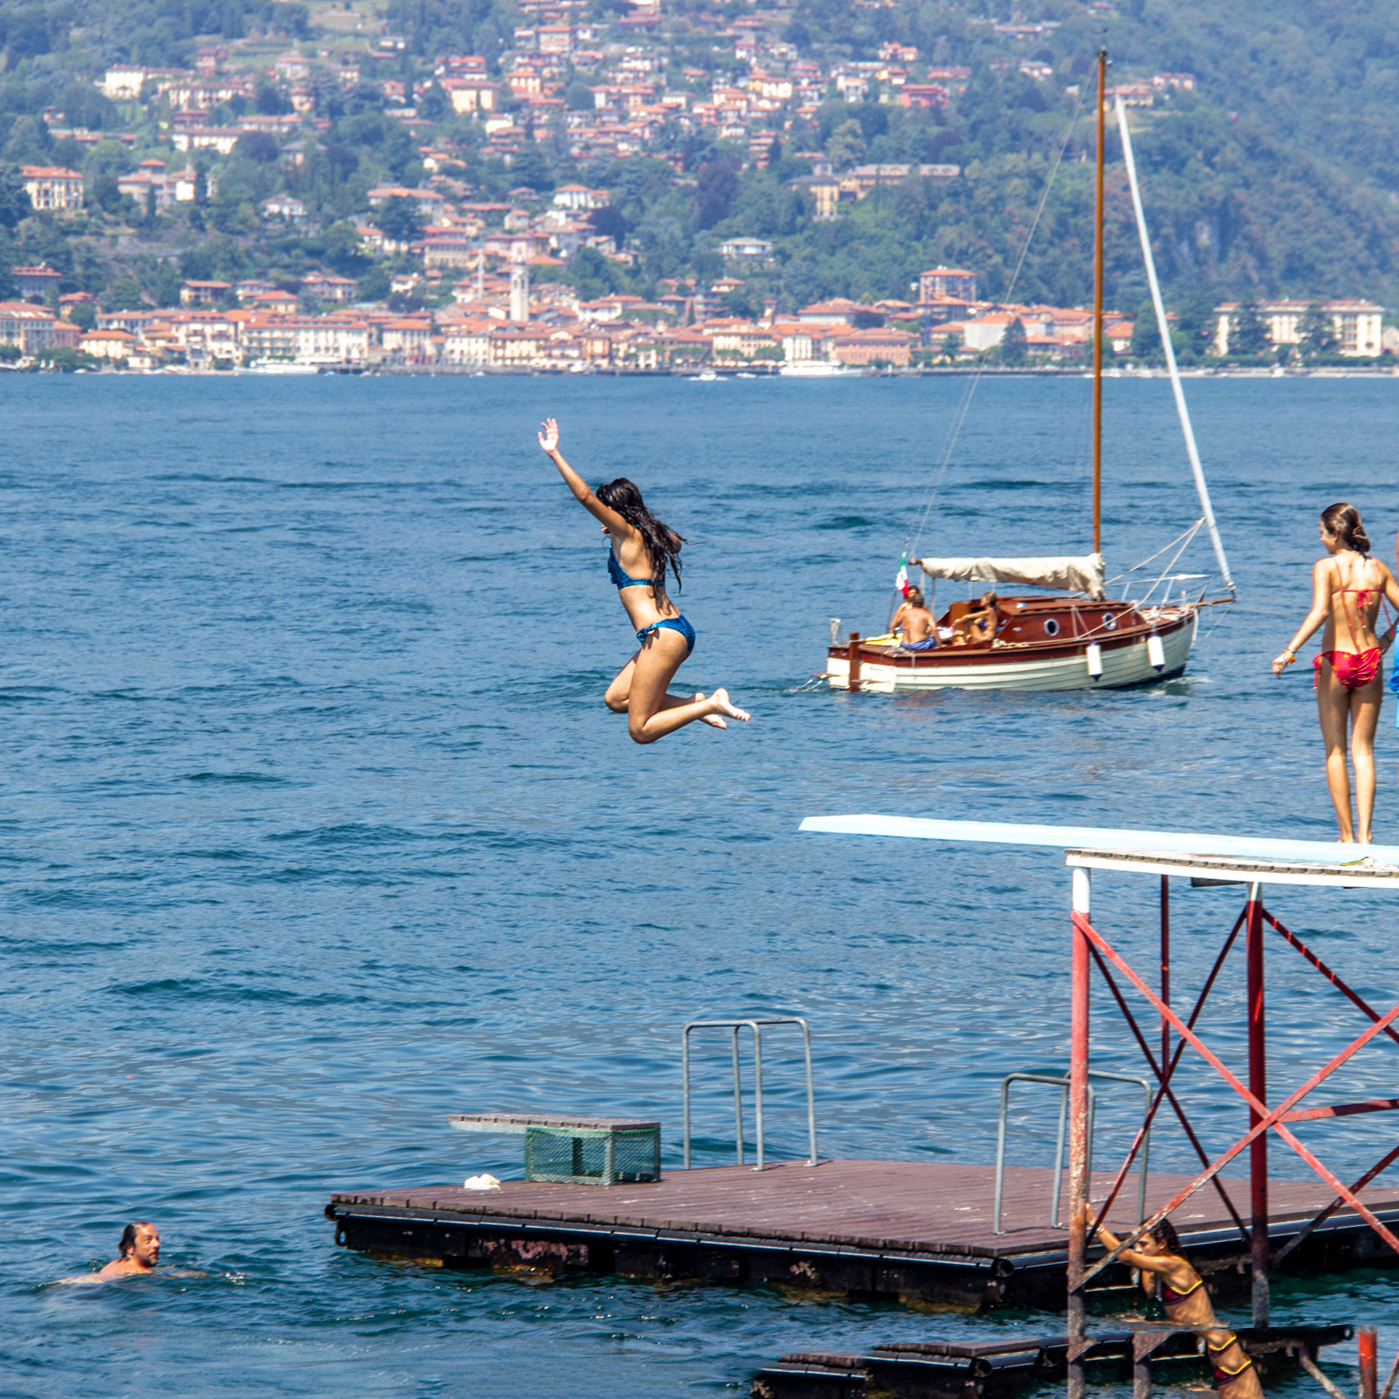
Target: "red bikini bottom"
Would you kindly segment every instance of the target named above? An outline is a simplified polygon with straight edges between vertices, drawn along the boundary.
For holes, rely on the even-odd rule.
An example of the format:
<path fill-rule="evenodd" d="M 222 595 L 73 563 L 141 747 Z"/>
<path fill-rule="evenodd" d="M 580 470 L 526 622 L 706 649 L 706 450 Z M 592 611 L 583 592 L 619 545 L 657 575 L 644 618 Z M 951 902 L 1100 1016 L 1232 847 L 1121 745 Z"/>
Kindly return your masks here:
<path fill-rule="evenodd" d="M 1376 678 L 1380 671 L 1382 663 L 1382 651 L 1376 647 L 1361 652 L 1327 651 L 1319 653 L 1314 659 L 1314 689 L 1320 674 L 1320 668 L 1323 660 L 1329 663 L 1335 676 L 1348 691 L 1362 688 Z"/>

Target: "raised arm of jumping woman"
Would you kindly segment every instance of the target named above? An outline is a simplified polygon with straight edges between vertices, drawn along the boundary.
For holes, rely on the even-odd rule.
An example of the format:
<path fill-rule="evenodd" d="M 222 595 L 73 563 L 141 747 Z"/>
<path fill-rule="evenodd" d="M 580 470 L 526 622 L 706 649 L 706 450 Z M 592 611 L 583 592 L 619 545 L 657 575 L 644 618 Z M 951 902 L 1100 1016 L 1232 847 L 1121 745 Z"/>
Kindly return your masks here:
<path fill-rule="evenodd" d="M 540 446 L 550 458 L 579 503 L 602 524 L 605 532 L 609 532 L 616 539 L 626 539 L 638 533 L 617 511 L 603 504 L 597 496 L 565 459 L 559 447 L 560 435 L 557 421 L 551 418 L 545 421 L 539 434 Z"/>
<path fill-rule="evenodd" d="M 727 728 L 724 716 L 746 722 L 750 716 L 730 702 L 727 691 L 721 688 L 709 695 L 677 696 L 667 693 L 669 683 L 695 647 L 695 631 L 671 600 L 665 586 L 668 571 L 680 589 L 682 537 L 647 510 L 639 490 L 628 478 L 618 478 L 593 491 L 563 458 L 557 421 L 551 418 L 542 423 L 538 441 L 578 501 L 599 521 L 609 541 L 608 572 L 635 632 L 640 647 L 610 684 L 603 699 L 610 711 L 627 714 L 629 735 L 638 743 L 648 744 L 696 720 L 716 728 Z"/>

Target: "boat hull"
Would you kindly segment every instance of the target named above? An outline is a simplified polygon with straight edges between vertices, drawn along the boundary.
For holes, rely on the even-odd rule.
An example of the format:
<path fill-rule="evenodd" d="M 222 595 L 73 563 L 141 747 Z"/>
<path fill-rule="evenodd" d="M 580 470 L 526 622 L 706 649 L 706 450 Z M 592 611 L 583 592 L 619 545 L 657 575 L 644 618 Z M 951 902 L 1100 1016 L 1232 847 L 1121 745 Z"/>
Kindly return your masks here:
<path fill-rule="evenodd" d="M 843 377 L 859 377 L 861 373 L 860 369 L 825 361 L 809 360 L 782 364 L 778 371 L 780 377 L 820 378 Z"/>
<path fill-rule="evenodd" d="M 1143 622 L 1107 635 L 1064 639 L 1053 644 L 1014 643 L 987 647 L 941 647 L 931 652 L 912 653 L 895 646 L 860 644 L 856 689 L 872 693 L 893 693 L 955 688 L 980 690 L 1057 691 L 1122 688 L 1151 683 L 1182 673 L 1188 662 L 1198 624 L 1198 610 L 1191 605 L 1140 614 Z M 829 648 L 826 678 L 831 689 L 850 690 L 850 645 L 836 645 Z M 1100 646 L 1102 674 L 1097 680 L 1089 673 L 1088 652 L 1090 640 Z M 1151 663 L 1150 636 L 1159 636 L 1163 661 L 1159 668 Z"/>

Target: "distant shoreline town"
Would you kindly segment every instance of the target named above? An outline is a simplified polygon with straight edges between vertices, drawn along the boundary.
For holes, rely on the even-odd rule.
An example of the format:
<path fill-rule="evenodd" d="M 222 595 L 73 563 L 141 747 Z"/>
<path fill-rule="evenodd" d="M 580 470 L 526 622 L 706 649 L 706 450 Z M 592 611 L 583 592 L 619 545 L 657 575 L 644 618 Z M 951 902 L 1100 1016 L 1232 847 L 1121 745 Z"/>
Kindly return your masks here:
<path fill-rule="evenodd" d="M 1054 238 L 1074 237 L 1074 208 L 1087 197 L 1085 129 L 1074 126 L 1089 72 L 1082 42 L 1117 12 L 1104 0 L 1066 9 L 1067 19 L 1001 22 L 969 16 L 914 44 L 883 35 L 857 47 L 768 11 L 702 14 L 642 0 L 588 14 L 580 0 L 523 0 L 513 32 L 493 22 L 454 34 L 368 0 L 312 11 L 286 4 L 227 33 L 149 47 L 151 38 L 84 47 L 75 29 L 62 60 L 69 88 L 39 80 L 60 51 L 36 51 L 11 72 L 6 100 L 31 104 L 9 131 L 0 170 L 0 369 L 105 372 L 779 374 L 1078 372 L 1092 355 L 1091 273 L 1086 256 L 1036 276 L 1029 237 L 1040 176 L 1025 182 L 1017 165 L 1053 135 L 1063 182 Z M 1220 300 L 1237 277 L 1173 302 L 1172 337 L 1183 365 L 1220 372 L 1388 371 L 1399 345 L 1379 303 L 1349 295 Z M 1163 355 L 1144 285 L 1120 270 L 1109 278 L 1103 352 L 1113 369 L 1150 369 Z M 1118 71 L 1112 90 L 1143 124 L 1143 141 L 1207 109 L 1192 72 Z M 1200 249 L 1223 246 L 1229 231 L 1202 218 L 1194 225 Z M 1377 282 L 1352 264 L 1338 286 Z"/>
<path fill-rule="evenodd" d="M 356 285 L 351 279 L 312 272 L 295 292 L 260 281 L 189 280 L 180 287 L 181 308 L 101 311 L 89 292 L 44 296 L 61 275 L 44 266 L 14 268 L 12 276 L 33 301 L 0 303 L 0 356 L 12 369 L 84 368 L 118 372 L 322 371 L 327 372 L 603 372 L 690 373 L 720 370 L 814 375 L 871 371 L 930 371 L 974 368 L 1071 370 L 1091 357 L 1094 315 L 1087 309 L 979 301 L 975 274 L 941 266 L 920 274 L 915 302 L 827 300 L 782 316 L 772 300 L 754 320 L 722 314 L 743 280 L 723 278 L 702 291 L 678 283 L 653 302 L 621 293 L 584 302 L 569 285 L 548 281 L 532 288 L 528 243 L 508 238 L 508 273 L 487 272 L 482 254 L 476 275 L 455 282 L 451 306 L 410 314 L 349 302 Z M 1223 303 L 1215 308 L 1209 368 L 1284 370 L 1310 340 L 1321 340 L 1329 352 L 1321 364 L 1297 357 L 1293 368 L 1390 368 L 1399 335 L 1383 328 L 1383 308 L 1369 301 L 1345 299 L 1321 302 Z M 1135 323 L 1114 311 L 1104 317 L 1104 353 L 1113 367 L 1149 367 Z M 563 201 L 600 192 L 565 188 L 554 196 Z"/>

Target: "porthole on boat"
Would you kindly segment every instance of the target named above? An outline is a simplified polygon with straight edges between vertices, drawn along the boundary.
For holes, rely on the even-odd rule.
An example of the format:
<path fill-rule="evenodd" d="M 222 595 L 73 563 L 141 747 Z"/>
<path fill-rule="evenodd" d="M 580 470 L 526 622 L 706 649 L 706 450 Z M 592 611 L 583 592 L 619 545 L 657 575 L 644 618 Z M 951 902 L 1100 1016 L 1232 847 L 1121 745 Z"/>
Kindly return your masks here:
<path fill-rule="evenodd" d="M 1060 627 L 1056 618 L 1048 618 L 1044 624 L 1046 635 L 1053 637 L 1059 635 Z"/>
<path fill-rule="evenodd" d="M 1104 614 L 1103 623 L 1104 628 L 1109 631 L 1115 630 L 1117 625 L 1117 619 L 1114 613 Z"/>

